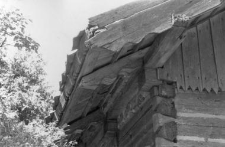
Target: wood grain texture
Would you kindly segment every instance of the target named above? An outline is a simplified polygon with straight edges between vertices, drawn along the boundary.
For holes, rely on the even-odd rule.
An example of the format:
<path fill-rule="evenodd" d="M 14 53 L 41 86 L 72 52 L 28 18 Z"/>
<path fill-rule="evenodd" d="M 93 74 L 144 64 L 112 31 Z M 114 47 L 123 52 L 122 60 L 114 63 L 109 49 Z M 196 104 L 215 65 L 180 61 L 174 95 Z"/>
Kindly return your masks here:
<path fill-rule="evenodd" d="M 197 126 L 181 125 L 177 125 L 177 135 L 180 136 L 190 136 L 197 137 L 205 139 L 209 138 L 214 139 L 224 139 L 225 137 L 225 128 L 211 127 L 210 126 L 208 127 Z"/>
<path fill-rule="evenodd" d="M 98 110 L 90 114 L 83 118 L 76 121 L 70 125 L 64 128 L 66 134 L 70 134 L 74 132 L 77 129 L 83 130 L 90 124 L 88 123 L 97 122 L 103 122 L 105 116 L 104 115 L 101 111 Z"/>
<path fill-rule="evenodd" d="M 169 30 L 161 34 L 158 37 L 155 41 L 152 46 L 153 49 L 148 52 L 145 57 L 145 67 L 152 68 L 162 67 L 164 64 L 175 51 L 184 40 L 186 36 L 182 36 L 182 35 L 185 30 L 185 28 L 181 27 L 174 27 Z"/>
<path fill-rule="evenodd" d="M 217 70 L 219 86 L 223 92 L 224 90 L 225 92 L 225 65 L 224 67 L 225 59 L 225 27 L 225 14 L 224 12 L 215 16 L 210 19 L 212 32 L 213 45 L 215 53 L 215 57 Z"/>
<path fill-rule="evenodd" d="M 183 89 L 185 89 L 184 75 L 183 58 L 182 50 L 182 46 L 180 45 L 178 48 L 167 61 L 163 66 L 163 68 L 158 68 L 158 76 L 160 80 L 164 80 L 175 81 L 177 82 L 177 86 L 178 90 Z"/>
<path fill-rule="evenodd" d="M 85 87 L 89 89 L 95 89 L 97 85 L 101 82 L 102 79 L 107 77 L 108 78 L 113 80 L 114 79 L 115 79 L 120 71 L 127 66 L 129 66 L 129 64 L 137 65 L 135 62 L 137 62 L 137 60 L 142 58 L 150 48 L 146 48 L 144 49 L 139 51 L 135 53 L 125 57 L 121 59 L 114 63 L 104 67 L 88 75 L 83 77 L 80 83 L 81 88 L 82 87 Z M 136 66 L 138 67 L 140 66 Z"/>
<path fill-rule="evenodd" d="M 131 16 L 139 12 L 150 8 L 158 5 L 164 2 L 169 1 L 167 0 L 150 0 L 152 1 L 146 0 L 138 0 L 140 1 L 135 1 L 124 5 L 117 8 L 111 10 L 102 14 L 89 18 L 89 25 L 92 26 L 96 26 L 96 25 L 100 28 L 101 28 L 116 21 L 123 19 L 127 19 L 126 18 Z"/>
<path fill-rule="evenodd" d="M 183 62 L 185 78 L 185 86 L 186 90 L 190 88 L 193 90 L 200 89 L 198 90 L 202 90 L 201 80 L 200 61 L 199 57 L 198 40 L 197 35 L 196 28 L 191 28 L 193 29 L 188 30 L 185 41 L 182 44 L 183 58 Z"/>
<path fill-rule="evenodd" d="M 177 112 L 186 113 L 199 113 L 215 115 L 225 115 L 225 110 L 224 112 L 225 104 L 225 98 L 224 100 L 225 94 L 223 93 L 214 94 L 210 93 L 208 94 L 200 93 L 180 93 L 176 95 L 175 101 Z"/>
<path fill-rule="evenodd" d="M 144 83 L 142 87 L 142 91 L 146 91 L 146 92 L 150 90 L 153 86 L 158 85 L 162 83 L 162 81 L 158 80 L 158 78 L 157 69 L 149 68 L 144 68 Z"/>
<path fill-rule="evenodd" d="M 200 57 L 202 80 L 202 87 L 206 89 L 207 91 L 211 91 L 212 89 L 216 92 L 218 92 L 219 84 L 218 86 L 217 75 L 217 70 L 215 60 L 214 52 L 211 35 L 211 30 L 210 26 L 209 21 L 207 21 L 197 26 L 198 34 L 199 45 Z"/>
<path fill-rule="evenodd" d="M 86 89 L 77 87 L 72 93 L 63 112 L 63 116 L 62 114 L 59 124 L 59 126 L 63 126 L 64 124 L 69 122 L 80 117 L 82 115 L 83 111 L 89 100 L 91 98 L 94 91 L 95 90 Z"/>
<path fill-rule="evenodd" d="M 178 15 L 183 14 L 188 17 L 192 18 L 220 4 L 220 0 L 213 0 L 215 1 L 207 0 L 197 0 L 193 1 L 189 0 L 184 1 L 176 0 L 170 0 L 157 6 L 138 13 L 132 16 L 127 19 L 122 20 L 116 23 L 113 23 L 107 26 L 105 30 L 90 39 L 86 41 L 86 44 L 90 46 L 96 46 L 100 47 L 110 43 L 113 45 L 108 49 L 112 51 L 118 51 L 123 47 L 125 43 L 130 42 L 137 43 L 141 41 L 147 34 L 152 33 L 160 33 L 171 28 L 173 25 L 172 15 L 180 14 Z"/>

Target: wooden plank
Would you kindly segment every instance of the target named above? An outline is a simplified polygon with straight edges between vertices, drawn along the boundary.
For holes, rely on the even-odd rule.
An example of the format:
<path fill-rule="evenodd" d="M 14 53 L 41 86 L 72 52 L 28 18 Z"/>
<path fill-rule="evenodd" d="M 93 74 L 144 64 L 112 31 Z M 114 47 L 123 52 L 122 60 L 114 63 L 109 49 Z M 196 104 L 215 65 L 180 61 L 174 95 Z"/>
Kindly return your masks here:
<path fill-rule="evenodd" d="M 213 43 L 214 47 L 215 55 L 216 64 L 218 77 L 219 86 L 223 92 L 224 90 L 225 92 L 225 69 L 224 65 L 225 59 L 225 28 L 224 30 L 225 24 L 225 12 L 222 13 L 215 16 L 210 19 L 211 23 L 212 33 Z"/>
<path fill-rule="evenodd" d="M 72 133 L 76 130 L 78 129 L 82 130 L 89 125 L 89 123 L 101 121 L 103 121 L 105 117 L 103 113 L 99 110 L 96 111 L 90 114 L 83 118 L 76 121 L 70 125 L 64 128 L 66 134 L 68 134 Z"/>
<path fill-rule="evenodd" d="M 225 145 L 224 143 L 216 142 L 214 142 L 218 140 L 213 141 L 215 140 L 209 140 L 211 139 L 203 141 L 202 137 L 201 139 L 200 137 L 200 141 L 196 140 L 194 140 L 196 138 L 193 138 L 193 140 L 182 140 L 178 140 L 178 143 L 177 144 L 173 144 L 177 147 L 224 147 Z M 165 147 L 167 147 L 166 145 Z"/>
<path fill-rule="evenodd" d="M 146 133 L 150 130 L 153 131 L 152 128 L 153 127 L 152 116 L 154 113 L 154 112 L 150 110 L 151 111 L 146 112 L 130 129 L 125 135 L 126 136 L 120 137 L 119 136 L 119 141 L 121 144 L 121 146 L 128 147 L 133 145 L 139 141 L 145 134 Z M 120 133 L 118 134 L 122 136 L 122 132 L 118 132 Z M 129 138 L 129 140 L 124 140 L 127 138 Z"/>
<path fill-rule="evenodd" d="M 176 121 L 178 124 L 194 126 L 211 127 L 225 128 L 225 116 L 211 115 L 210 114 L 198 113 L 192 114 L 194 113 L 183 113 L 179 112 L 177 115 L 177 119 Z"/>
<path fill-rule="evenodd" d="M 156 140 L 156 147 L 224 147 L 225 145 L 224 143 L 220 142 L 217 140 L 210 140 L 212 139 L 205 140 L 202 138 L 192 137 L 187 136 L 187 137 L 180 138 L 182 137 L 180 137 L 178 138 L 177 143 L 174 143 L 166 140 L 162 138 L 157 137 Z M 183 140 L 182 139 L 186 139 L 187 140 Z M 182 140 L 180 140 L 179 139 L 180 139 Z"/>
<path fill-rule="evenodd" d="M 92 26 L 96 26 L 96 25 L 100 28 L 101 28 L 107 25 L 119 20 L 124 19 L 133 15 L 139 12 L 150 8 L 160 4 L 169 0 L 150 0 L 152 1 L 146 0 L 142 0 L 140 1 L 135 1 L 124 5 L 109 11 L 99 15 L 89 18 L 89 25 Z"/>
<path fill-rule="evenodd" d="M 152 68 L 162 67 L 164 64 L 175 51 L 178 47 L 184 40 L 185 37 L 183 36 L 182 35 L 185 30 L 185 28 L 183 27 L 174 27 L 172 28 L 166 32 L 163 33 L 157 38 L 152 46 L 152 50 L 149 51 L 145 57 L 145 63 L 146 63 L 145 67 Z"/>
<path fill-rule="evenodd" d="M 122 90 L 120 90 L 115 92 L 120 93 L 120 97 L 119 97 L 115 100 L 114 104 L 111 109 L 108 115 L 110 119 L 111 118 L 116 118 L 125 111 L 128 112 L 125 114 L 129 115 L 131 113 L 135 113 L 134 107 L 139 104 L 137 103 L 140 102 L 146 98 L 144 96 L 142 100 L 142 96 L 140 101 L 139 101 L 135 99 L 139 99 L 140 86 L 140 76 L 141 76 L 140 72 L 138 72 L 131 76 L 130 75 L 130 79 L 126 79 L 128 80 L 124 81 L 126 85 Z M 122 115 L 121 119 L 119 122 L 118 120 L 119 126 L 121 126 L 121 121 L 123 122 L 127 121 L 127 116 Z"/>
<path fill-rule="evenodd" d="M 119 73 L 123 68 L 135 66 L 137 66 L 133 68 L 140 68 L 140 62 L 136 62 L 139 60 L 144 56 L 149 49 L 150 48 L 146 48 L 144 49 L 139 51 L 133 54 L 119 60 L 115 63 L 100 69 L 88 75 L 83 77 L 77 88 L 73 91 L 70 97 L 68 104 L 65 109 L 61 120 L 60 119 L 60 124 L 63 125 L 63 124 L 73 120 L 73 119 L 77 119 L 70 114 L 75 112 L 73 110 L 75 105 L 80 102 L 84 101 L 91 98 L 93 93 L 103 79 L 107 79 L 105 83 L 107 85 L 109 85 L 113 83 L 116 79 Z M 127 72 L 129 73 L 129 69 Z"/>
<path fill-rule="evenodd" d="M 104 124 L 103 124 L 98 132 L 98 133 L 95 137 L 91 142 L 92 143 L 87 144 L 87 147 L 98 147 L 99 143 L 103 137 L 104 135 Z"/>
<path fill-rule="evenodd" d="M 171 66 L 172 62 L 171 64 L 172 60 L 171 59 L 173 55 L 164 63 L 164 65 L 163 66 L 158 68 L 158 76 L 160 80 L 167 80 L 172 81 Z"/>
<path fill-rule="evenodd" d="M 182 43 L 183 59 L 184 70 L 185 80 L 185 86 L 186 90 L 190 88 L 193 90 L 199 89 L 197 90 L 202 90 L 201 79 L 200 64 L 198 46 L 198 40 L 197 35 L 196 28 L 191 28 L 193 29 L 188 30 L 185 41 Z"/>
<path fill-rule="evenodd" d="M 160 33 L 171 28 L 173 25 L 174 20 L 171 14 L 176 17 L 176 15 L 180 15 L 184 14 L 188 18 L 192 18 L 218 5 L 221 3 L 220 0 L 194 0 L 196 1 L 188 0 L 183 1 L 177 0 L 170 0 L 165 2 L 150 9 L 147 9 L 136 14 L 132 16 L 127 19 L 122 20 L 117 23 L 112 23 L 114 24 L 107 25 L 105 30 L 86 41 L 87 46 L 96 46 L 100 47 L 111 43 L 111 47 L 106 49 L 108 49 L 115 52 L 119 50 L 123 47 L 125 43 L 129 42 L 136 43 L 140 42 L 147 34 L 152 33 Z"/>
<path fill-rule="evenodd" d="M 94 91 L 93 95 L 89 100 L 88 104 L 85 107 L 84 111 L 82 115 L 85 116 L 86 116 L 89 111 L 96 109 L 99 104 L 106 96 L 109 91 L 110 91 L 111 87 L 115 82 L 113 84 L 109 85 L 104 84 L 104 78 L 103 80 L 96 90 Z"/>
<path fill-rule="evenodd" d="M 146 91 L 146 92 L 150 90 L 151 88 L 152 87 L 156 85 L 158 85 L 162 83 L 163 82 L 159 80 L 158 77 L 157 71 L 156 69 L 148 68 L 144 68 L 144 83 L 141 89 L 142 91 Z"/>
<path fill-rule="evenodd" d="M 143 147 L 150 146 L 150 147 L 154 145 L 154 133 L 152 129 L 146 129 L 144 133 L 143 131 L 143 135 L 142 138 L 141 138 L 135 143 L 135 147 Z"/>
<path fill-rule="evenodd" d="M 200 138 L 205 139 L 221 139 L 225 140 L 225 128 L 211 127 L 210 126 L 208 127 L 197 126 L 189 125 L 179 125 L 178 123 L 177 128 L 177 135 L 179 140 L 179 136 L 188 136 Z"/>
<path fill-rule="evenodd" d="M 178 48 L 173 54 L 170 58 L 171 62 L 170 67 L 170 73 L 171 81 L 175 81 L 177 82 L 177 86 L 178 90 L 181 89 L 185 89 L 184 74 L 183 59 L 181 48 L 182 50 L 182 48 L 181 44 Z"/>
<path fill-rule="evenodd" d="M 88 75 L 83 77 L 81 81 L 79 86 L 84 87 L 90 89 L 94 89 L 98 86 L 102 79 L 106 77 L 110 79 L 116 79 L 116 78 L 118 74 L 121 70 L 121 69 L 127 67 L 125 66 L 129 66 L 133 64 L 135 65 L 137 65 L 133 63 L 137 62 L 137 60 L 142 58 L 150 48 L 146 48 L 144 49 L 139 51 L 135 53 L 125 57 L 118 61 L 114 63 L 104 67 Z"/>
<path fill-rule="evenodd" d="M 128 133 L 129 135 L 128 131 L 133 127 L 131 126 L 134 126 L 137 121 L 150 109 L 153 104 L 152 103 L 152 99 L 150 99 L 144 104 L 143 108 L 138 111 L 134 116 L 135 117 L 132 117 L 130 121 L 120 130 L 119 135 L 119 140 L 120 140 Z M 148 119 L 150 119 L 149 117 Z"/>
<path fill-rule="evenodd" d="M 58 126 L 63 126 L 64 124 L 69 122 L 75 119 L 76 119 L 81 116 L 83 111 L 85 108 L 85 106 L 84 107 L 79 109 L 79 112 L 76 108 L 77 105 L 85 103 L 87 104 L 89 99 L 91 98 L 94 91 L 94 90 L 82 88 L 79 87 L 75 89 L 70 96 L 70 98 L 64 110 L 63 111 L 63 115 L 62 115 L 58 124 L 60 125 Z M 73 114 L 76 113 L 76 115 Z"/>
<path fill-rule="evenodd" d="M 209 21 L 207 21 L 197 26 L 198 32 L 199 47 L 200 55 L 201 70 L 202 78 L 202 88 L 206 89 L 208 91 L 215 90 L 213 91 L 218 92 L 218 88 L 217 73 L 216 65 L 215 60 L 211 35 L 211 30 L 210 26 Z"/>
<path fill-rule="evenodd" d="M 225 104 L 225 99 L 224 101 L 225 94 L 223 93 L 214 94 L 210 93 L 211 94 L 195 93 L 178 93 L 175 99 L 175 105 L 178 113 L 196 113 L 212 115 L 221 116 L 225 116 L 225 110 L 224 112 Z M 215 116 L 214 118 L 216 118 Z"/>
<path fill-rule="evenodd" d="M 181 146 L 176 146 L 178 145 L 174 143 L 165 139 L 160 137 L 156 137 L 155 142 L 155 147 L 179 147 Z"/>
<path fill-rule="evenodd" d="M 142 108 L 137 111 L 137 113 L 135 113 L 134 117 L 132 117 L 128 123 L 122 128 L 120 129 L 119 136 L 119 140 L 123 138 L 126 134 L 129 134 L 129 130 L 131 130 L 131 129 L 139 120 L 147 118 L 148 122 L 152 119 L 152 116 L 155 112 L 154 111 L 160 102 L 158 101 L 160 101 L 157 96 L 155 97 L 150 97 L 144 104 Z"/>

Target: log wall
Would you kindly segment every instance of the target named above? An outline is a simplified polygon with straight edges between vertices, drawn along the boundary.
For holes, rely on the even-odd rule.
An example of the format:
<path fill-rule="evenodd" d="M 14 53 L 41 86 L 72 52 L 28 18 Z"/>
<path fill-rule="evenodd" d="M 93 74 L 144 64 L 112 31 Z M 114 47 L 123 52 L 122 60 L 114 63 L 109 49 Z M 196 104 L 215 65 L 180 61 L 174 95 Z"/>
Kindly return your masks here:
<path fill-rule="evenodd" d="M 141 110 L 137 112 L 134 116 L 119 132 L 119 136 L 118 138 L 120 147 L 171 147 L 225 147 L 225 93 L 223 92 L 217 94 L 213 93 L 195 92 L 190 91 L 182 92 L 175 92 L 174 85 L 163 84 L 158 86 L 153 87 L 150 91 L 150 99 L 146 102 Z"/>

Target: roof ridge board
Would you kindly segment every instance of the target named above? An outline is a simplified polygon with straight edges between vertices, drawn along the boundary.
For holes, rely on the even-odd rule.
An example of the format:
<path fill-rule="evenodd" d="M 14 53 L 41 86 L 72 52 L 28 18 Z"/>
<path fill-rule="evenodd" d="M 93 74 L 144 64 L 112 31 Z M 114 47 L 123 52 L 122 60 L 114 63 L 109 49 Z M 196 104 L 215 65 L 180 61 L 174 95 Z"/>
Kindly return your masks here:
<path fill-rule="evenodd" d="M 163 3 L 170 0 L 141 0 L 137 1 L 134 1 L 132 2 L 106 12 L 93 17 L 89 18 L 89 25 L 92 26 L 97 26 L 100 28 L 101 28 L 115 22 L 116 21 L 127 18 L 141 11 L 154 7 Z"/>
<path fill-rule="evenodd" d="M 115 22 L 107 26 L 106 30 L 99 33 L 85 42 L 87 44 L 91 46 L 103 46 L 110 43 L 110 42 L 114 42 L 112 47 L 107 49 L 114 51 L 121 49 L 126 42 L 130 42 L 137 43 L 147 34 L 152 33 L 160 33 L 163 31 L 167 30 L 173 26 L 172 21 L 172 14 L 176 15 L 176 11 L 180 12 L 177 14 L 189 14 L 185 10 L 190 11 L 193 9 L 190 8 L 197 9 L 197 5 L 202 9 L 198 11 L 194 10 L 198 13 L 196 14 L 190 14 L 189 18 L 191 19 L 196 16 L 204 12 L 221 4 L 221 0 L 213 0 L 215 1 L 207 0 L 194 0 L 196 1 L 189 0 L 185 1 L 175 0 L 171 0 L 162 4 L 150 9 L 146 9 L 146 10 L 135 14 L 127 19 L 124 19 L 118 22 Z M 182 13 L 179 9 L 185 6 L 190 7 L 185 9 Z"/>

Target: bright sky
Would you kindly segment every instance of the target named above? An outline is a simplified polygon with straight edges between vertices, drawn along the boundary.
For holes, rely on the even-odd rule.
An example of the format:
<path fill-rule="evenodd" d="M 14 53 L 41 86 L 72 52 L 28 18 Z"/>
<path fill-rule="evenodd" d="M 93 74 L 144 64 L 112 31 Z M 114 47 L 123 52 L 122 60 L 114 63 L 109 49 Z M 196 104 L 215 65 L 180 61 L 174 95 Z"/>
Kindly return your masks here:
<path fill-rule="evenodd" d="M 0 6 L 3 5 L 8 8 L 14 7 L 18 8 L 23 12 L 25 16 L 33 20 L 33 22 L 29 28 L 29 32 L 36 41 L 41 44 L 40 51 L 43 55 L 44 60 L 47 62 L 46 71 L 48 75 L 47 79 L 49 83 L 57 93 L 59 88 L 59 82 L 61 79 L 61 75 L 65 70 L 65 66 L 66 56 L 70 51 L 72 47 L 72 38 L 76 36 L 81 30 L 85 29 L 88 23 L 88 18 L 104 12 L 135 0 L 0 0 Z"/>

